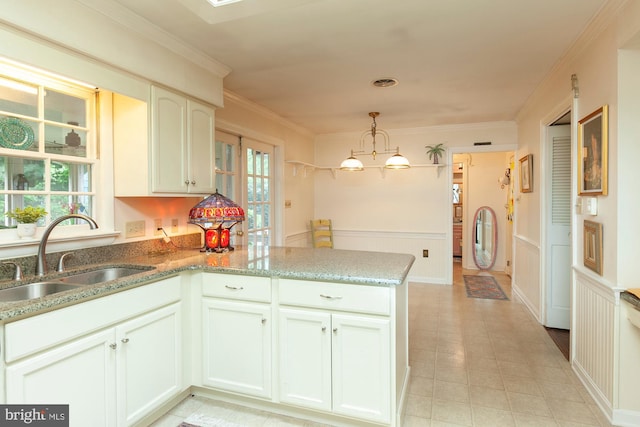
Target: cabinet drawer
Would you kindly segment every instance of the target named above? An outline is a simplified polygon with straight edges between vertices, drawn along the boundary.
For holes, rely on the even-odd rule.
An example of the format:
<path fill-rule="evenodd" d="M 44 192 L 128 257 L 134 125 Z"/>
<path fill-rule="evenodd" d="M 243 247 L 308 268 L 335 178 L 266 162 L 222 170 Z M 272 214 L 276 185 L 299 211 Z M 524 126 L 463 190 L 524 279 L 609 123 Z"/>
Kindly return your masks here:
<path fill-rule="evenodd" d="M 271 279 L 266 277 L 261 277 L 227 274 L 205 273 L 203 277 L 203 282 L 202 291 L 204 296 L 209 296 L 230 299 L 234 299 L 250 301 L 271 302 Z"/>
<path fill-rule="evenodd" d="M 280 303 L 287 305 L 304 306 L 325 309 L 386 315 L 390 315 L 390 288 L 382 286 L 372 286 L 343 284 L 286 279 L 280 279 L 279 284 Z"/>
<path fill-rule="evenodd" d="M 115 323 L 169 304 L 181 300 L 181 278 L 177 276 L 154 283 L 92 300 L 13 322 L 5 325 L 5 337 L 4 356 L 7 363 L 64 342 L 90 333 Z"/>

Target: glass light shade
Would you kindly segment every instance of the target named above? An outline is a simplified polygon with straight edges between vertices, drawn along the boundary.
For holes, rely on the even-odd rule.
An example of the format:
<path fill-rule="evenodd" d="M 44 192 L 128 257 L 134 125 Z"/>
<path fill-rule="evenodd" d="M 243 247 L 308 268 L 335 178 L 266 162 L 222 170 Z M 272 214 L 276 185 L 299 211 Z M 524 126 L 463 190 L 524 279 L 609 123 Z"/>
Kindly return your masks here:
<path fill-rule="evenodd" d="M 385 168 L 390 169 L 403 169 L 410 168 L 410 164 L 407 158 L 406 158 L 399 153 L 397 153 L 386 160 Z"/>
<path fill-rule="evenodd" d="M 341 170 L 354 171 L 362 171 L 364 168 L 362 162 L 353 156 L 350 156 L 350 157 L 346 159 L 341 163 L 340 168 Z"/>

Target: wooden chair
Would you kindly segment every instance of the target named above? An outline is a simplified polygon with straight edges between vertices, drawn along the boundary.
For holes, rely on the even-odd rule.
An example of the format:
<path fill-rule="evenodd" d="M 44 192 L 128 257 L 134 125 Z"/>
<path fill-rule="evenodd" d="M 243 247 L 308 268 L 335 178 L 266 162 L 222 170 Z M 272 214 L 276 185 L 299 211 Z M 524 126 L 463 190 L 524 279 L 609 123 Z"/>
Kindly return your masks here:
<path fill-rule="evenodd" d="M 318 219 L 310 221 L 311 234 L 312 238 L 312 246 L 315 248 L 333 248 L 333 240 L 332 227 L 331 220 L 327 219 Z"/>

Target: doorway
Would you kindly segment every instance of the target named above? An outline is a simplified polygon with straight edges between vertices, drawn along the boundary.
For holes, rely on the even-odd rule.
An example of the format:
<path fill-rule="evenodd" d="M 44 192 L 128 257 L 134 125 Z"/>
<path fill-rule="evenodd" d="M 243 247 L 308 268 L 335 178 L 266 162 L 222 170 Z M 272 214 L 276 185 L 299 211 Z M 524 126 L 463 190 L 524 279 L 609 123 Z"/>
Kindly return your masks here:
<path fill-rule="evenodd" d="M 572 167 L 571 155 L 572 151 L 571 136 L 571 112 L 567 111 L 546 127 L 545 158 L 549 173 L 545 178 L 545 191 L 547 195 L 544 199 L 545 235 L 544 253 L 545 265 L 543 276 L 545 285 L 545 307 L 544 323 L 546 327 L 564 330 L 570 330 L 571 297 L 570 299 L 572 251 L 571 221 Z"/>
<path fill-rule="evenodd" d="M 490 206 L 496 214 L 497 230 L 498 236 L 497 240 L 496 261 L 494 271 L 505 271 L 507 262 L 511 260 L 511 250 L 508 217 L 508 187 L 499 182 L 500 178 L 504 177 L 514 154 L 515 147 L 510 145 L 503 146 L 451 148 L 449 152 L 449 161 L 451 165 L 450 188 L 459 192 L 459 198 L 456 204 L 453 193 L 451 207 L 451 242 L 452 246 L 451 255 L 452 259 L 451 270 L 453 272 L 453 263 L 460 264 L 463 269 L 479 270 L 475 264 L 472 251 L 473 243 L 473 220 L 478 209 L 483 206 Z M 454 246 L 462 241 L 460 250 Z M 461 238 L 458 238 L 456 229 L 460 230 Z"/>

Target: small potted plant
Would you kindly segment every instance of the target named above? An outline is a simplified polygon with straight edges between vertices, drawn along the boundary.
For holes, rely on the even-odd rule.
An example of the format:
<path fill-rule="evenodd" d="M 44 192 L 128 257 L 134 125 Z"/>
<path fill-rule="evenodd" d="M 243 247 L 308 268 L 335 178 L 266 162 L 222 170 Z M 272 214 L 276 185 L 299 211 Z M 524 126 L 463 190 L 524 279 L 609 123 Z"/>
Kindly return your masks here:
<path fill-rule="evenodd" d="M 8 218 L 14 219 L 18 222 L 17 231 L 19 238 L 35 236 L 37 221 L 47 215 L 47 213 L 43 208 L 39 207 L 28 206 L 24 208 L 16 208 L 12 211 L 5 214 Z"/>
<path fill-rule="evenodd" d="M 441 143 L 434 146 L 427 145 L 425 148 L 428 148 L 427 153 L 429 157 L 429 159 L 433 159 L 433 164 L 439 164 L 439 157 L 443 155 L 445 151 L 445 148 L 443 147 L 443 143 Z"/>

